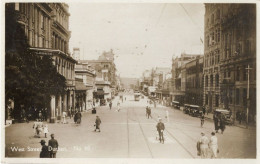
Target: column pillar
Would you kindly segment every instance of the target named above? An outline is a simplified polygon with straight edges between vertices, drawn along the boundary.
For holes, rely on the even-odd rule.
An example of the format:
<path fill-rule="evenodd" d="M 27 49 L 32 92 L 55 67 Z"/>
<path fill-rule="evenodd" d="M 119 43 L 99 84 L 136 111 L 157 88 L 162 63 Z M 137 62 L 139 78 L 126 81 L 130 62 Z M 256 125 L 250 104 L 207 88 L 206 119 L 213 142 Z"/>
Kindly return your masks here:
<path fill-rule="evenodd" d="M 50 107 L 51 113 L 50 111 L 51 115 L 50 123 L 55 123 L 56 118 L 55 115 L 55 95 L 51 95 Z"/>
<path fill-rule="evenodd" d="M 61 118 L 62 110 L 61 112 L 62 106 L 61 107 L 62 104 L 61 99 L 61 95 L 59 95 L 58 98 L 58 114 L 57 119 L 60 120 Z"/>
<path fill-rule="evenodd" d="M 67 111 L 65 110 L 69 108 L 67 105 L 67 93 L 65 93 L 63 99 L 63 108 L 62 112 Z"/>

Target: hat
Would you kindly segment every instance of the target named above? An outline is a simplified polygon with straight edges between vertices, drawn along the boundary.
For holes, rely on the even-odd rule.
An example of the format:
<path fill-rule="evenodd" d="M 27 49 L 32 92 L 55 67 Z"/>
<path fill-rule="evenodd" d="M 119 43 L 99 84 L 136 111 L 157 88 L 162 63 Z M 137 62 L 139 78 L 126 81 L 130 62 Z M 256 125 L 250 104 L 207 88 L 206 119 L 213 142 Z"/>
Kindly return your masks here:
<path fill-rule="evenodd" d="M 50 136 L 54 136 L 53 132 Z"/>
<path fill-rule="evenodd" d="M 203 133 L 202 131 L 201 134 L 205 135 L 204 131 Z"/>
<path fill-rule="evenodd" d="M 211 131 L 213 132 L 210 134 L 215 135 L 215 131 Z"/>
<path fill-rule="evenodd" d="M 42 140 L 38 143 L 42 143 L 40 144 L 45 143 L 46 143 L 45 140 Z"/>

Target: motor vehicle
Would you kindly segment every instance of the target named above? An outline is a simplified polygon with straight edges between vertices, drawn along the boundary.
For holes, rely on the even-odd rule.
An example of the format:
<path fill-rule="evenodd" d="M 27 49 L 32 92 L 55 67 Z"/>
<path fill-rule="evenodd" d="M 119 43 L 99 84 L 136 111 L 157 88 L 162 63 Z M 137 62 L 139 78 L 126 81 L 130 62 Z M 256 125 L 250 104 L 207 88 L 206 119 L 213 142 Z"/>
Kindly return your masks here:
<path fill-rule="evenodd" d="M 141 94 L 139 93 L 134 93 L 134 97 L 135 101 L 139 101 L 141 96 Z"/>
<path fill-rule="evenodd" d="M 177 109 L 180 109 L 180 103 L 177 101 L 172 101 L 172 106 Z"/>
<path fill-rule="evenodd" d="M 185 114 L 189 114 L 190 112 L 190 108 L 189 110 L 190 105 L 188 104 L 184 104 L 184 108 L 183 111 Z"/>
<path fill-rule="evenodd" d="M 219 115 L 223 114 L 225 117 L 225 123 L 229 125 L 233 125 L 233 120 L 231 111 L 230 111 L 226 109 L 219 108 L 215 110 L 214 113 L 217 113 L 215 114 Z"/>
<path fill-rule="evenodd" d="M 190 110 L 189 114 L 194 117 L 196 117 L 201 116 L 203 112 L 199 106 L 197 105 L 191 105 L 189 106 Z"/>
<path fill-rule="evenodd" d="M 106 104 L 107 104 L 105 99 L 100 99 L 100 106 L 106 106 Z"/>

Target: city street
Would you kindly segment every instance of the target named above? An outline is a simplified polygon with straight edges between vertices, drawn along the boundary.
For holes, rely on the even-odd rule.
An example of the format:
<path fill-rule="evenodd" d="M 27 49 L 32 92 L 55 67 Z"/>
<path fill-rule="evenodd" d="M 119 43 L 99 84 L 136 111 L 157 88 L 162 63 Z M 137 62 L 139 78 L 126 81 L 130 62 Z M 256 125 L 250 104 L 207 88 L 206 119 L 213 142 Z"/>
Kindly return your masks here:
<path fill-rule="evenodd" d="M 6 157 L 23 157 L 38 158 L 40 152 L 32 148 L 41 148 L 39 141 L 43 139 L 47 142 L 50 138 L 50 134 L 54 133 L 59 143 L 59 151 L 56 158 L 149 158 L 163 158 L 184 159 L 199 158 L 197 155 L 196 143 L 200 137 L 201 131 L 204 131 L 208 139 L 214 127 L 213 120 L 206 120 L 203 128 L 200 127 L 200 119 L 184 114 L 182 111 L 159 105 L 156 108 L 152 107 L 152 119 L 147 119 L 145 113 L 145 109 L 147 102 L 146 98 L 134 102 L 134 95 L 128 94 L 124 96 L 128 99 L 121 104 L 122 108 L 120 112 L 116 111 L 117 96 L 114 101 L 111 111 L 108 106 L 102 106 L 97 108 L 97 114 L 92 114 L 89 112 L 84 112 L 81 125 L 74 124 L 73 119 L 68 119 L 68 124 L 57 123 L 53 124 L 48 124 L 49 128 L 48 138 L 37 138 L 33 138 L 33 122 L 27 123 L 18 123 L 5 128 Z M 224 134 L 217 133 L 219 148 L 219 158 L 256 158 L 256 130 L 252 128 L 246 129 L 234 126 L 227 126 Z M 159 116 L 165 124 L 165 141 L 162 145 L 156 138 L 157 134 L 156 125 Z M 96 115 L 100 116 L 101 120 L 101 132 L 94 132 L 95 127 L 94 124 Z M 169 119 L 166 118 L 166 111 L 169 111 Z M 14 150 L 14 147 L 19 147 L 21 150 Z"/>

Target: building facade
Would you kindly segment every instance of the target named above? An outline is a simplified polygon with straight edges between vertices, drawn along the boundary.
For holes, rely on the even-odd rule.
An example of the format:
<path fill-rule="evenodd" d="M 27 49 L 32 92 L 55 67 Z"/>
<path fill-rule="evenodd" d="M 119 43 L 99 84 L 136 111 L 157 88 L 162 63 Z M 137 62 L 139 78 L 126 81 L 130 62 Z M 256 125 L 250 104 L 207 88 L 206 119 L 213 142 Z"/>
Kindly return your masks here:
<path fill-rule="evenodd" d="M 22 26 L 24 30 L 30 46 L 30 50 L 35 52 L 39 55 L 48 55 L 52 56 L 54 62 L 53 63 L 56 67 L 58 72 L 66 78 L 66 94 L 62 95 L 52 95 L 51 98 L 48 120 L 51 122 L 55 122 L 56 119 L 60 119 L 62 112 L 75 107 L 75 82 L 74 69 L 76 61 L 71 57 L 68 48 L 69 41 L 70 37 L 69 24 L 69 18 L 68 5 L 64 3 L 7 3 L 7 8 L 14 11 L 17 16 L 17 22 Z"/>
<path fill-rule="evenodd" d="M 249 108 L 248 118 L 252 120 L 252 119 L 256 113 L 256 4 L 205 4 L 206 11 L 205 16 L 205 48 L 204 71 L 205 82 L 204 93 L 204 102 L 208 105 L 210 109 L 214 109 L 220 107 L 228 109 L 235 113 L 239 111 L 246 114 L 247 110 L 245 109 Z M 249 90 L 249 99 L 247 99 L 248 92 Z M 250 68 L 248 73 L 248 67 Z"/>
<path fill-rule="evenodd" d="M 203 104 L 203 58 L 202 56 L 198 56 L 197 58 L 191 61 L 186 64 L 186 84 L 185 99 L 185 103 L 190 104 L 202 106 Z"/>

